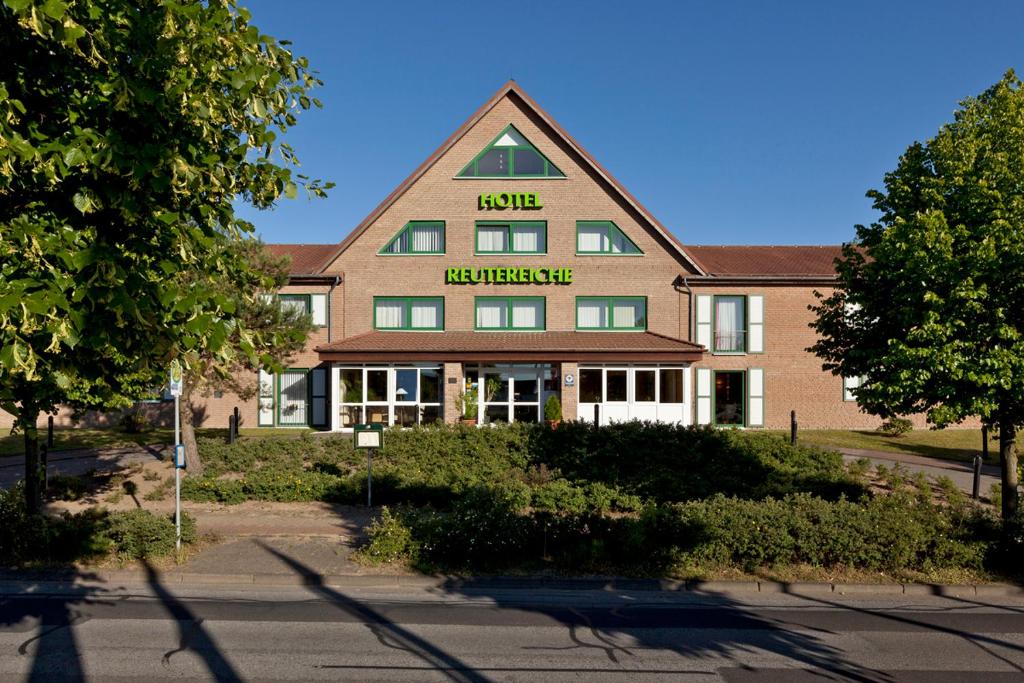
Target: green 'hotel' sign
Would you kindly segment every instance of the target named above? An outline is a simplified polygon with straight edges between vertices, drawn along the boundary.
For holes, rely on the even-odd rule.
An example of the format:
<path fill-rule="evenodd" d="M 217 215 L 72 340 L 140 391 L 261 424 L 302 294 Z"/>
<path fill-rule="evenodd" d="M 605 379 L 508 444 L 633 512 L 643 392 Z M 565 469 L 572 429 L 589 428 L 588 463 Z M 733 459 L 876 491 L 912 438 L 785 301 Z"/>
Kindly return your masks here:
<path fill-rule="evenodd" d="M 550 267 L 503 267 L 469 268 L 454 267 L 446 269 L 445 278 L 445 284 L 571 284 L 573 277 L 573 269 L 565 267 L 554 268 Z"/>
<path fill-rule="evenodd" d="M 538 209 L 543 207 L 536 192 L 520 192 L 516 193 L 504 192 L 499 193 L 488 193 L 479 195 L 479 209 Z"/>

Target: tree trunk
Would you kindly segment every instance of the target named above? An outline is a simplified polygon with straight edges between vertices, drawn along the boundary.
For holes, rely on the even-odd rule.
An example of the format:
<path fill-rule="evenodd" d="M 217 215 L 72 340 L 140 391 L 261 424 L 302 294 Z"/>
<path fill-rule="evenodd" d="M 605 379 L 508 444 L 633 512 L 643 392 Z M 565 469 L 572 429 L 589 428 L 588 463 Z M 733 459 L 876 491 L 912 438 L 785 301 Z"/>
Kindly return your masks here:
<path fill-rule="evenodd" d="M 1000 444 L 1000 457 L 1002 472 L 1002 516 L 1005 521 L 1011 519 L 1018 509 L 1019 503 L 1019 491 L 1018 462 L 1015 444 L 1015 426 L 1002 420 L 999 426 Z"/>
<path fill-rule="evenodd" d="M 23 431 L 25 452 L 25 502 L 26 510 L 30 515 L 39 513 L 41 509 L 41 502 L 43 483 L 41 479 L 41 473 L 38 442 L 38 434 L 36 423 L 39 413 L 38 409 L 23 404 L 18 420 Z"/>
<path fill-rule="evenodd" d="M 191 402 L 192 386 L 187 377 L 183 381 L 182 393 L 180 399 L 180 423 L 182 443 L 185 447 L 186 465 L 186 474 L 190 476 L 202 476 L 204 468 L 198 451 L 195 433 L 194 418 L 194 413 Z"/>

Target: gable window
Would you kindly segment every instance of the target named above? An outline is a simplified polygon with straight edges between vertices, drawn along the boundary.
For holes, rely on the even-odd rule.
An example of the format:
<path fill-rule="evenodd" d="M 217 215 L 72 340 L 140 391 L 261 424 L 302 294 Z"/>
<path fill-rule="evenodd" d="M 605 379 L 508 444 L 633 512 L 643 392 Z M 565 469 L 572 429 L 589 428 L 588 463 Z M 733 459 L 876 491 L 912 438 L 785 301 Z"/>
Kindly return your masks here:
<path fill-rule="evenodd" d="M 643 253 L 625 234 L 620 228 L 610 221 L 577 221 L 577 254 L 639 255 Z"/>
<path fill-rule="evenodd" d="M 378 330 L 444 330 L 444 297 L 374 297 L 374 327 Z"/>
<path fill-rule="evenodd" d="M 553 163 L 530 143 L 511 123 L 481 152 L 460 171 L 457 177 L 461 178 L 556 177 L 561 178 L 566 176 Z"/>
<path fill-rule="evenodd" d="M 327 294 L 278 294 L 279 304 L 284 311 L 296 311 L 310 315 L 312 325 L 319 327 L 327 326 Z"/>
<path fill-rule="evenodd" d="M 445 223 L 440 221 L 412 221 L 405 226 L 378 252 L 383 255 L 439 255 L 445 253 Z"/>
<path fill-rule="evenodd" d="M 475 326 L 477 330 L 506 330 L 541 331 L 545 329 L 545 297 L 476 297 L 475 303 L 476 317 Z"/>
<path fill-rule="evenodd" d="M 646 297 L 576 297 L 576 330 L 601 330 L 644 331 L 647 325 L 646 304 Z"/>
<path fill-rule="evenodd" d="M 476 222 L 476 254 L 546 254 L 546 222 Z"/>

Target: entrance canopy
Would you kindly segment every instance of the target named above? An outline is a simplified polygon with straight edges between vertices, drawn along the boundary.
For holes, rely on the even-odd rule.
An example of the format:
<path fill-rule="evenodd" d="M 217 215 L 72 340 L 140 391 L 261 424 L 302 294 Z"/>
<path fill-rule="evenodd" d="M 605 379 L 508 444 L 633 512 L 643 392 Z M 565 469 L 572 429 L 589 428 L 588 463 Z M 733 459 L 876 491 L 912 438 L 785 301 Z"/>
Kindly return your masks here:
<path fill-rule="evenodd" d="M 321 361 L 350 362 L 396 362 L 419 361 L 482 362 L 547 362 L 560 361 L 593 362 L 698 362 L 704 350 L 700 345 L 654 333 L 550 331 L 544 332 L 482 332 L 462 331 L 440 332 L 393 332 L 373 331 L 316 348 Z"/>

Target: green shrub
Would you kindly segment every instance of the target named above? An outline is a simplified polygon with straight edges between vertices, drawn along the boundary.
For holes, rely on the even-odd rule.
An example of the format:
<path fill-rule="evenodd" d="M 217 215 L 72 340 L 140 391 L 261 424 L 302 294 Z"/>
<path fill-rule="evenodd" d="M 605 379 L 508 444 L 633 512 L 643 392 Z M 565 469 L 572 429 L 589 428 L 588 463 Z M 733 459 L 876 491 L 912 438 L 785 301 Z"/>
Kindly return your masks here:
<path fill-rule="evenodd" d="M 76 501 L 81 499 L 85 494 L 87 490 L 87 484 L 81 477 L 70 475 L 57 474 L 49 477 L 49 483 L 48 490 L 54 498 L 66 501 Z"/>
<path fill-rule="evenodd" d="M 133 434 L 139 434 L 151 429 L 151 424 L 147 417 L 136 410 L 133 410 L 124 414 L 119 421 L 119 425 L 126 433 Z"/>
<path fill-rule="evenodd" d="M 138 509 L 125 512 L 110 513 L 105 535 L 110 539 L 113 551 L 120 556 L 136 559 L 142 559 L 170 554 L 175 550 L 176 540 L 176 527 L 172 516 L 158 516 L 147 510 Z M 187 544 L 195 541 L 197 533 L 194 520 L 186 513 L 182 513 L 181 526 L 182 542 Z"/>
<path fill-rule="evenodd" d="M 913 428 L 913 424 L 909 419 L 897 417 L 892 417 L 882 422 L 877 431 L 893 437 L 898 437 L 911 432 Z"/>
<path fill-rule="evenodd" d="M 419 562 L 419 544 L 414 540 L 412 530 L 400 514 L 392 513 L 388 507 L 383 507 L 380 518 L 372 522 L 366 530 L 369 538 L 369 542 L 358 551 L 361 556 L 378 563 L 389 563 L 399 561 L 414 563 Z"/>
<path fill-rule="evenodd" d="M 544 416 L 547 421 L 557 422 L 562 420 L 562 409 L 560 401 L 557 395 L 553 394 L 546 399 L 544 407 Z"/>

